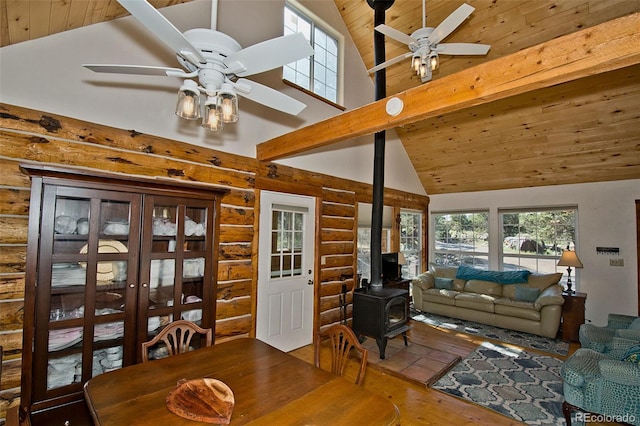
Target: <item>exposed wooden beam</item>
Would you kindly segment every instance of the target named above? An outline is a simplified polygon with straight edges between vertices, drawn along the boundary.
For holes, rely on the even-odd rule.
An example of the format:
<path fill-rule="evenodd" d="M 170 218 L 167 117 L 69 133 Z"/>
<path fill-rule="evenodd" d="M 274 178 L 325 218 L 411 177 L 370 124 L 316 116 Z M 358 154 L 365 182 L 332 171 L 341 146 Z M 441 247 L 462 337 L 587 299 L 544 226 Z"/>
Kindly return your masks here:
<path fill-rule="evenodd" d="M 558 38 L 422 85 L 392 96 L 404 101 L 404 110 L 395 117 L 387 114 L 385 108 L 388 98 L 377 101 L 281 136 L 257 145 L 257 160 L 272 161 L 341 141 L 412 123 L 429 118 L 550 86 L 634 65 L 640 63 L 640 12 L 620 18 Z"/>

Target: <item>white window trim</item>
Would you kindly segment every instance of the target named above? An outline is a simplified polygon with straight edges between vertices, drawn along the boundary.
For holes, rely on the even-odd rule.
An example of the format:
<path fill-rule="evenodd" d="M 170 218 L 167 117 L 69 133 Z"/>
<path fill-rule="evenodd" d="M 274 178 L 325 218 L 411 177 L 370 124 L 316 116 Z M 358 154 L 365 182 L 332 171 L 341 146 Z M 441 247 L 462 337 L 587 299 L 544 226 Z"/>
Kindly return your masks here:
<path fill-rule="evenodd" d="M 343 34 L 339 32 L 325 21 L 305 7 L 299 2 L 295 0 L 286 0 L 285 4 L 291 5 L 293 9 L 296 9 L 305 15 L 313 21 L 315 25 L 319 27 L 328 34 L 335 38 L 338 42 L 338 55 L 337 98 L 335 104 L 344 105 L 344 48 L 345 38 Z M 331 103 L 335 103 L 332 101 L 317 94 L 311 89 L 310 91 L 320 98 L 325 99 Z M 295 85 L 295 82 L 290 82 L 294 85 Z"/>

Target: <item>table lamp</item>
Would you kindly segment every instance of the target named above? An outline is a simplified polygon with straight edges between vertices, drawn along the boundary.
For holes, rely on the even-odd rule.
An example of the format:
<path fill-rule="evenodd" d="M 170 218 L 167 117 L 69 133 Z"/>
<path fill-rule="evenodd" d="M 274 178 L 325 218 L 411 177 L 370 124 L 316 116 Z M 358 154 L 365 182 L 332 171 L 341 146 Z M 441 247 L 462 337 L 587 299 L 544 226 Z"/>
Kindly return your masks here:
<path fill-rule="evenodd" d="M 575 251 L 565 250 L 557 264 L 557 266 L 567 266 L 568 277 L 567 282 L 567 294 L 573 294 L 571 276 L 571 268 L 583 268 L 583 265 L 579 259 Z"/>

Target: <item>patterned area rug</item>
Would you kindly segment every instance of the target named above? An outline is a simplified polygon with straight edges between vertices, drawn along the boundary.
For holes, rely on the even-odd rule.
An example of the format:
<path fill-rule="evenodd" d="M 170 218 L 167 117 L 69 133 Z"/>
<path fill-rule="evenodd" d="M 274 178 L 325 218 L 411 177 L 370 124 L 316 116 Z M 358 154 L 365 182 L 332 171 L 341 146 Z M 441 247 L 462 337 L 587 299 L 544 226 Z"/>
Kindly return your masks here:
<path fill-rule="evenodd" d="M 530 348 L 550 353 L 561 355 L 567 355 L 570 344 L 559 339 L 553 339 L 526 333 L 501 328 L 483 324 L 422 312 L 412 309 L 411 316 L 413 320 L 422 322 L 437 328 L 449 330 L 454 330 L 468 334 L 479 336 L 483 338 L 498 340 L 504 343 L 511 344 L 522 347 Z"/>
<path fill-rule="evenodd" d="M 562 361 L 552 357 L 535 354 L 485 342 L 432 385 L 432 388 L 475 403 L 530 425 L 561 425 L 565 424 L 562 412 L 562 383 L 559 371 Z"/>

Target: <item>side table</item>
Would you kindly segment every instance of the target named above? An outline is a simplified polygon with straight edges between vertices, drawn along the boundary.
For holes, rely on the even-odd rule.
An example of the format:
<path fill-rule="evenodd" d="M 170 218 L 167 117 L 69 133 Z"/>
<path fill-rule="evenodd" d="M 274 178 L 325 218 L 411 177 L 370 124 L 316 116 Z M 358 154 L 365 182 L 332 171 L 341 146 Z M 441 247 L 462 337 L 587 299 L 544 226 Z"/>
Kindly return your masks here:
<path fill-rule="evenodd" d="M 585 320 L 585 306 L 587 295 L 588 294 L 576 292 L 570 294 L 565 292 L 563 293 L 564 303 L 562 309 L 562 339 L 566 341 L 570 341 L 579 342 L 579 331 L 580 325 L 584 324 Z"/>

